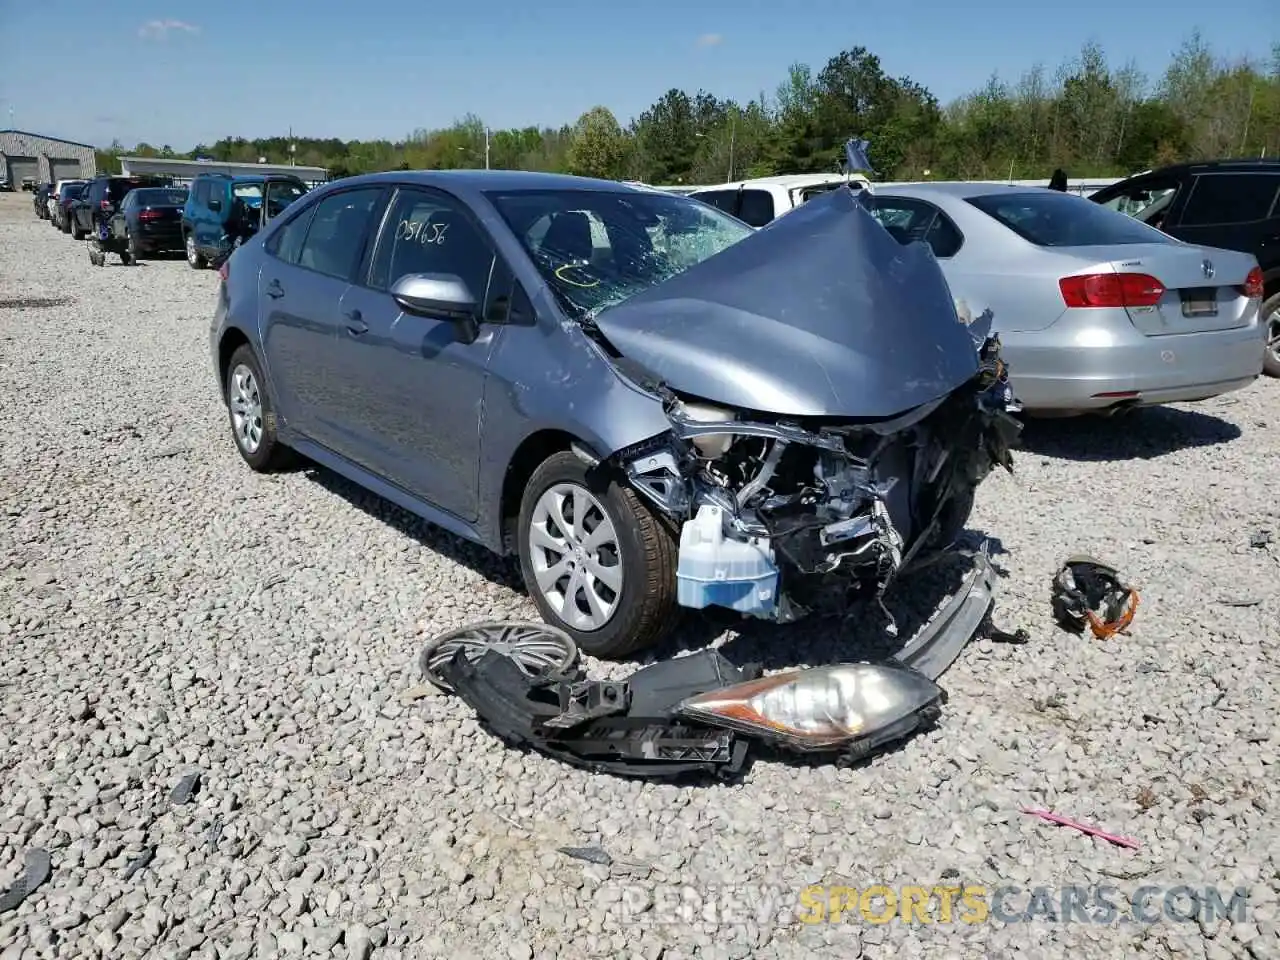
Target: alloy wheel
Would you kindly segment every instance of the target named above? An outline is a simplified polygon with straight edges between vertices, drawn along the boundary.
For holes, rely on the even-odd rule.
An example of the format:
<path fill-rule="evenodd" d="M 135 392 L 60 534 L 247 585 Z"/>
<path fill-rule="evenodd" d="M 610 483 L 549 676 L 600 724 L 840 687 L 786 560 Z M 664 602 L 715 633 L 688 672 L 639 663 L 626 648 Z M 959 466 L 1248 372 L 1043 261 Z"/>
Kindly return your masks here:
<path fill-rule="evenodd" d="M 420 665 L 424 676 L 443 691 L 452 692 L 452 688 L 440 674 L 440 669 L 461 650 L 469 661 L 476 662 L 490 651 L 509 657 L 525 675 L 531 677 L 567 671 L 577 663 L 578 649 L 568 634 L 545 623 L 497 621 L 469 625 L 436 638 L 421 652 Z"/>
<path fill-rule="evenodd" d="M 241 364 L 236 366 L 232 374 L 229 402 L 236 442 L 249 455 L 256 453 L 262 441 L 263 429 L 262 401 L 259 386 L 253 371 L 247 365 Z"/>
<path fill-rule="evenodd" d="M 623 582 L 621 551 L 613 522 L 599 499 L 579 484 L 564 481 L 548 488 L 535 504 L 530 521 L 529 539 L 530 557 L 537 586 L 543 597 L 564 623 L 580 631 L 598 630 L 610 620 L 618 608 Z"/>
<path fill-rule="evenodd" d="M 197 255 L 195 243 L 193 235 L 189 233 L 186 237 L 185 242 L 186 257 L 189 263 L 194 266 L 196 262 Z"/>

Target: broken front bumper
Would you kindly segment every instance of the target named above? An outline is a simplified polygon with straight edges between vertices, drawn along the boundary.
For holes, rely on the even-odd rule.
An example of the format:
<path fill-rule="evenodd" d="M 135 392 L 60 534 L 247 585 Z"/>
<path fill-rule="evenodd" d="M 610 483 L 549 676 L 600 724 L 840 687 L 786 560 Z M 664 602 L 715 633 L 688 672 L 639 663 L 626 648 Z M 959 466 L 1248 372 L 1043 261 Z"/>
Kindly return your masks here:
<path fill-rule="evenodd" d="M 618 682 L 591 681 L 555 673 L 530 677 L 509 657 L 492 650 L 472 661 L 460 650 L 437 670 L 456 694 L 475 710 L 484 726 L 510 746 L 533 749 L 566 763 L 595 771 L 635 777 L 672 778 L 701 773 L 730 778 L 742 772 L 752 745 L 789 746 L 762 729 L 734 730 L 680 712 L 681 705 L 693 697 L 747 683 L 763 676 L 758 665 L 735 666 L 714 650 L 655 663 Z M 948 604 L 891 659 L 899 665 L 924 676 L 940 700 L 942 693 L 931 685 L 953 664 L 966 645 L 983 627 L 993 607 L 995 573 L 984 548 L 974 555 L 974 569 Z M 878 726 L 872 724 L 836 744 L 802 752 L 830 754 L 837 762 L 850 764 L 931 724 L 939 713 L 936 699 Z"/>
<path fill-rule="evenodd" d="M 996 575 L 985 545 L 973 555 L 974 568 L 966 577 L 963 585 L 936 616 L 917 633 L 892 659 L 936 681 L 955 661 L 968 643 L 983 627 L 993 609 Z"/>

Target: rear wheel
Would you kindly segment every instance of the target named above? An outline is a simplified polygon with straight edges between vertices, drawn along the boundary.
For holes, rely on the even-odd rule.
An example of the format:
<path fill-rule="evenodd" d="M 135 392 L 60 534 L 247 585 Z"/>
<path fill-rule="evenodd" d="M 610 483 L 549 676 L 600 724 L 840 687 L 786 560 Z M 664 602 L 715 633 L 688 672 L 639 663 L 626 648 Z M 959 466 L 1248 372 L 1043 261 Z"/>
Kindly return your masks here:
<path fill-rule="evenodd" d="M 292 458 L 292 452 L 279 441 L 273 403 L 268 394 L 259 363 L 249 345 L 241 345 L 232 355 L 228 367 L 225 391 L 229 420 L 237 450 L 248 465 L 257 472 L 270 472 L 288 465 Z"/>
<path fill-rule="evenodd" d="M 203 269 L 206 264 L 205 258 L 198 252 L 193 233 L 188 232 L 185 237 L 185 248 L 187 261 L 193 269 Z"/>
<path fill-rule="evenodd" d="M 677 545 L 670 530 L 617 477 L 588 475 L 586 464 L 573 452 L 554 453 L 536 469 L 525 489 L 518 522 L 518 550 L 524 582 L 544 621 L 569 633 L 579 648 L 588 654 L 607 659 L 621 659 L 660 640 L 670 629 L 678 614 L 676 598 Z"/>
<path fill-rule="evenodd" d="M 1266 338 L 1266 351 L 1264 359 L 1264 374 L 1274 378 L 1280 378 L 1280 292 L 1276 292 L 1264 301 L 1260 310 Z"/>
<path fill-rule="evenodd" d="M 138 244 L 134 235 L 131 231 L 126 228 L 126 244 L 128 256 L 131 260 L 136 262 L 141 256 L 143 251 Z"/>

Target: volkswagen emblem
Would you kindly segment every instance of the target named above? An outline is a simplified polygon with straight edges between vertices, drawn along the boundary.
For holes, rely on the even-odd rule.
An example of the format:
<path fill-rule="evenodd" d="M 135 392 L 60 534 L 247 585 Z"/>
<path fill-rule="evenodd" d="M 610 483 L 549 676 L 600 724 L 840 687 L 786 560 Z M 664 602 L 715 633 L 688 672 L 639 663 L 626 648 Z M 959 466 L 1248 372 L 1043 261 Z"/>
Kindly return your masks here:
<path fill-rule="evenodd" d="M 1203 259 L 1201 265 L 1203 276 L 1207 279 L 1213 279 L 1215 272 L 1214 264 L 1208 259 Z"/>

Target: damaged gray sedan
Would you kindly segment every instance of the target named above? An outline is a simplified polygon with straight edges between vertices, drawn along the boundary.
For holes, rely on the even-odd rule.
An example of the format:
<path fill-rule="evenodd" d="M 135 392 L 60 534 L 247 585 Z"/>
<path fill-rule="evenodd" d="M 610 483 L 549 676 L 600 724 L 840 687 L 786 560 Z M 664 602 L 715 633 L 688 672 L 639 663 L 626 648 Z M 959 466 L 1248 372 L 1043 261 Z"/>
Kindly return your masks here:
<path fill-rule="evenodd" d="M 995 465 L 1007 466 L 1018 427 L 998 342 L 961 322 L 941 272 L 926 245 L 900 246 L 847 190 L 832 191 L 759 231 L 694 200 L 604 181 L 509 171 L 392 172 L 345 179 L 310 192 L 233 255 L 224 268 L 211 335 L 214 362 L 237 448 L 251 468 L 268 471 L 298 452 L 439 526 L 502 554 L 517 553 L 526 584 L 543 617 L 596 657 L 621 658 L 655 642 L 673 625 L 679 607 L 718 606 L 779 622 L 887 592 L 901 575 L 948 548 L 967 520 L 976 487 Z"/>

